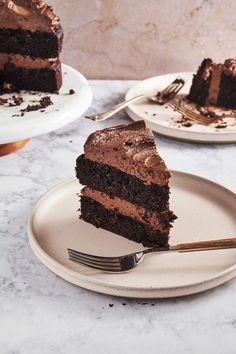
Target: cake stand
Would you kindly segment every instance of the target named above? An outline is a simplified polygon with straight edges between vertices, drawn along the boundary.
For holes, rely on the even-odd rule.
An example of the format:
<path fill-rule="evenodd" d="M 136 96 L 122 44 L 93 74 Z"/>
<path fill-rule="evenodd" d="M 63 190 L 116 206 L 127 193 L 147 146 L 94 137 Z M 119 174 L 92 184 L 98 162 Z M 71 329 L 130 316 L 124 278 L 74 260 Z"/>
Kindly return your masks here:
<path fill-rule="evenodd" d="M 0 106 L 0 156 L 4 156 L 21 148 L 28 142 L 30 138 L 53 131 L 70 123 L 83 115 L 91 104 L 92 100 L 92 91 L 85 77 L 76 70 L 67 65 L 62 64 L 63 84 L 58 94 L 53 94 L 49 93 L 21 91 L 20 93 L 11 93 L 0 96 L 1 99 L 6 99 L 11 102 L 13 96 L 20 96 L 24 99 L 20 105 L 14 106 L 8 106 L 8 104 L 4 104 Z M 52 104 L 44 108 L 43 107 L 34 111 L 27 111 L 27 106 L 39 106 L 40 100 L 46 97 L 50 97 Z"/>

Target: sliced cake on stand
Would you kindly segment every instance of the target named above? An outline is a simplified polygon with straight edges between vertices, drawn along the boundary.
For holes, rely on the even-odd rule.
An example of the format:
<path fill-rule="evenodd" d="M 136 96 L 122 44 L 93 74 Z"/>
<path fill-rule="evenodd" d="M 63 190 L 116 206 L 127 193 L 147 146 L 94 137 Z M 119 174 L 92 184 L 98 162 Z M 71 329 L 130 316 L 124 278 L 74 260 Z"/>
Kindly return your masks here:
<path fill-rule="evenodd" d="M 0 0 L 0 84 L 3 90 L 6 85 L 11 86 L 13 90 L 32 90 L 48 92 L 54 92 L 59 90 L 62 84 L 61 64 L 59 57 L 62 48 L 63 32 L 59 17 L 55 15 L 51 7 L 47 5 L 41 0 Z"/>
<path fill-rule="evenodd" d="M 85 185 L 81 192 L 81 218 L 97 227 L 103 228 L 131 240 L 142 244 L 146 247 L 159 246 L 167 246 L 171 224 L 176 217 L 169 208 L 169 180 L 171 175 L 162 159 L 157 152 L 153 133 L 148 129 L 143 120 L 129 125 L 123 125 L 98 131 L 89 136 L 84 146 L 84 154 L 78 157 L 76 163 L 76 174 L 81 184 Z"/>
<path fill-rule="evenodd" d="M 59 56 L 62 48 L 63 32 L 59 17 L 55 15 L 51 7 L 40 0 L 0 0 L 0 94 L 8 93 L 23 90 L 31 91 L 56 92 L 62 87 L 62 79 L 61 64 Z M 0 144 L 0 156 L 6 155 L 19 149 L 25 145 L 29 139 L 5 144 Z"/>

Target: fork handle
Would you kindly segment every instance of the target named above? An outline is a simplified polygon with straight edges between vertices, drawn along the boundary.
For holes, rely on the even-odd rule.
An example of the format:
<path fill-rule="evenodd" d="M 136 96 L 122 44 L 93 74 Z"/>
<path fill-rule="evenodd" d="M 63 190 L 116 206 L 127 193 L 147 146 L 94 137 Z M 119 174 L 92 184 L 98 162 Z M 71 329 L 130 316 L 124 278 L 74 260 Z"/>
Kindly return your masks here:
<path fill-rule="evenodd" d="M 226 239 L 212 240 L 208 241 L 204 241 L 189 243 L 178 244 L 174 246 L 170 246 L 169 250 L 171 251 L 184 252 L 198 251 L 211 250 L 223 249 L 232 248 L 236 248 L 236 238 L 228 238 Z"/>
<path fill-rule="evenodd" d="M 155 253 L 166 253 L 177 252 L 181 253 L 186 252 L 207 251 L 212 250 L 218 250 L 225 249 L 236 248 L 236 238 L 228 238 L 226 239 L 222 239 L 206 241 L 195 242 L 191 243 L 187 243 L 179 244 L 167 247 L 157 248 L 153 248 L 145 249 L 142 254 Z"/>
<path fill-rule="evenodd" d="M 122 110 L 130 104 L 139 100 L 146 98 L 148 96 L 143 95 L 139 95 L 127 100 L 125 100 L 118 104 L 114 106 L 108 110 L 94 115 L 86 116 L 85 117 L 94 121 L 101 121 L 105 120 L 109 118 L 115 114 Z"/>

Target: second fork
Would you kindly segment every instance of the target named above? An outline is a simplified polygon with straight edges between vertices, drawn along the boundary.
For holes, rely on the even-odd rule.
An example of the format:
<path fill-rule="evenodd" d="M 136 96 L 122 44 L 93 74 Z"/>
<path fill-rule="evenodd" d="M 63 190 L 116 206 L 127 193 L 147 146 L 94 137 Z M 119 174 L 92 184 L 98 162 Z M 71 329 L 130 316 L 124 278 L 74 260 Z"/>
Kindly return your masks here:
<path fill-rule="evenodd" d="M 183 86 L 184 86 L 185 82 L 182 78 L 176 78 L 174 81 L 161 91 L 154 95 L 155 96 L 140 95 L 124 101 L 114 106 L 110 109 L 104 112 L 99 113 L 94 115 L 86 116 L 84 117 L 91 120 L 96 121 L 101 121 L 105 120 L 109 118 L 123 109 L 132 103 L 143 99 L 147 99 L 152 102 L 155 103 L 162 105 L 166 103 L 176 96 Z"/>

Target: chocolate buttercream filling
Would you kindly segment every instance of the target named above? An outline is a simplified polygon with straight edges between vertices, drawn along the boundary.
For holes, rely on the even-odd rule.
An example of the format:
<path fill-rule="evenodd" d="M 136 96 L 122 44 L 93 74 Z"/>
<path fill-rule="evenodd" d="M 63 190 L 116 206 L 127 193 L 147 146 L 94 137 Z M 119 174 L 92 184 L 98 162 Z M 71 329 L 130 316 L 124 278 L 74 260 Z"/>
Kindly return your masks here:
<path fill-rule="evenodd" d="M 49 58 L 44 59 L 40 58 L 33 58 L 29 56 L 25 56 L 17 54 L 14 54 L 0 53 L 0 70 L 4 70 L 7 66 L 12 64 L 16 67 L 31 69 L 38 69 L 45 68 L 52 69 L 55 67 L 60 64 L 60 62 L 58 58 Z"/>
<path fill-rule="evenodd" d="M 88 187 L 84 187 L 81 191 L 82 195 L 90 198 L 103 205 L 107 209 L 115 210 L 117 212 L 125 216 L 131 217 L 136 220 L 140 222 L 151 226 L 154 230 L 159 230 L 163 233 L 168 232 L 170 227 L 168 220 L 171 219 L 172 213 L 168 212 L 165 212 L 161 214 L 150 211 L 148 211 L 144 208 L 117 197 L 110 197 L 106 194 L 92 189 Z M 161 216 L 164 219 L 168 219 L 164 222 L 160 220 Z"/>
<path fill-rule="evenodd" d="M 220 88 L 220 84 L 221 76 L 223 69 L 223 65 L 221 64 L 213 64 L 212 67 L 211 73 L 211 77 L 209 89 L 207 99 L 206 97 L 205 105 L 208 106 L 215 105 L 217 104 Z"/>

